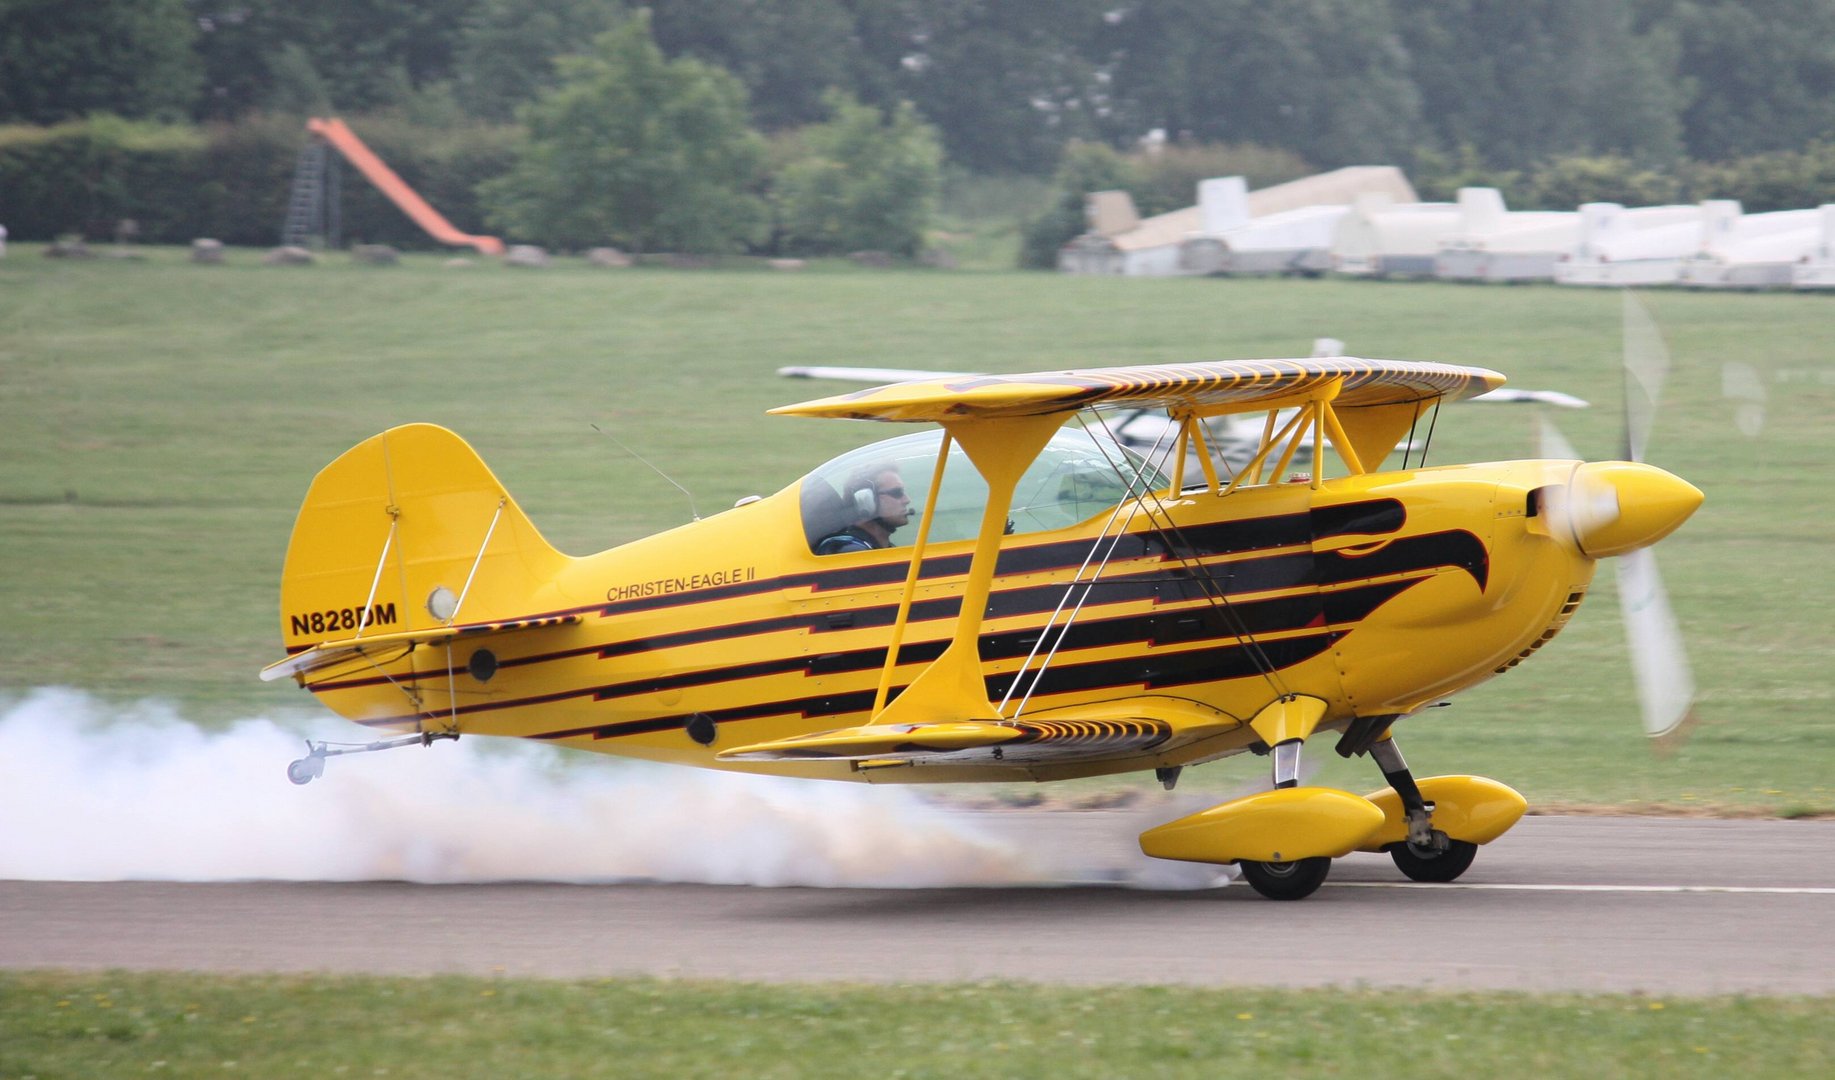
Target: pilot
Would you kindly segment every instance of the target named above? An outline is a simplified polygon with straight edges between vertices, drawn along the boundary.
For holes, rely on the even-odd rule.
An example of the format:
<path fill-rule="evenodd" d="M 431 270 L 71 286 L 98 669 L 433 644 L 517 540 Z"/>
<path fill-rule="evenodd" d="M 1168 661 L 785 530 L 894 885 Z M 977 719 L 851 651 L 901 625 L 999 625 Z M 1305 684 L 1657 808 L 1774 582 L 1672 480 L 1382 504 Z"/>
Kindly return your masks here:
<path fill-rule="evenodd" d="M 855 520 L 843 530 L 823 538 L 816 547 L 816 554 L 822 555 L 887 548 L 892 546 L 891 533 L 909 523 L 912 515 L 911 502 L 898 471 L 890 465 L 876 465 L 858 472 L 846 486 L 847 503 Z"/>

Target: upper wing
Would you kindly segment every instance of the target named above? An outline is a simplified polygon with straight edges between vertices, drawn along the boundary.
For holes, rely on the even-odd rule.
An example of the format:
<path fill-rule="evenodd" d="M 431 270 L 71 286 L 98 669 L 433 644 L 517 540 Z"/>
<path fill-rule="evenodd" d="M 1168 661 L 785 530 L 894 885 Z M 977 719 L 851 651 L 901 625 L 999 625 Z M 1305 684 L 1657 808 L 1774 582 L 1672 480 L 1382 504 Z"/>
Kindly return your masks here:
<path fill-rule="evenodd" d="M 778 367 L 777 374 L 784 377 L 883 384 L 928 380 L 956 380 L 977 374 L 924 369 L 838 366 L 799 366 Z M 1549 404 L 1565 408 L 1588 408 L 1590 402 L 1560 391 L 1508 388 L 1499 388 L 1464 399 L 1473 403 L 1530 403 Z M 1342 348 L 1342 343 L 1333 339 L 1318 339 L 1314 356 L 1324 358 L 1334 355 Z"/>
<path fill-rule="evenodd" d="M 1432 363 L 1328 357 L 1322 358 L 1227 361 L 1074 370 L 1007 375 L 961 375 L 922 379 L 776 408 L 774 414 L 893 421 L 939 422 L 951 419 L 1013 417 L 1065 413 L 1106 402 L 1145 407 L 1224 407 L 1224 411 L 1248 411 L 1305 394 L 1341 379 L 1336 408 L 1402 405 L 1475 396 L 1503 386 L 1504 376 L 1489 369 Z"/>

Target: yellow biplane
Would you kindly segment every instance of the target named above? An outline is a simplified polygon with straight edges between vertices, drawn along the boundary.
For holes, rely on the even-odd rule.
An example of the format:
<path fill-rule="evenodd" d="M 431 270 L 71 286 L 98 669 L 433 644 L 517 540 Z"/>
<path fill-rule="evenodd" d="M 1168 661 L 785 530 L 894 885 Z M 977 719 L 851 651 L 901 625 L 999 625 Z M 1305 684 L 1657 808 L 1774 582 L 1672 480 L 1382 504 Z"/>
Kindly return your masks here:
<path fill-rule="evenodd" d="M 1525 799 L 1502 783 L 1470 775 L 1414 779 L 1391 735 L 1395 723 L 1518 664 L 1562 629 L 1586 595 L 1597 560 L 1646 547 L 1677 528 L 1702 500 L 1691 484 L 1638 461 L 1531 460 L 1380 470 L 1433 406 L 1497 389 L 1504 377 L 1486 368 L 1330 357 L 930 378 L 777 408 L 776 414 L 922 425 L 824 464 L 781 492 L 594 556 L 570 557 L 549 546 L 466 442 L 430 424 L 395 427 L 348 450 L 315 477 L 291 537 L 280 594 L 286 655 L 263 678 L 291 677 L 338 713 L 387 737 L 349 750 L 318 743 L 288 771 L 301 784 L 319 774 L 328 755 L 474 734 L 525 737 L 571 747 L 720 769 L 881 783 L 1053 780 L 1151 769 L 1170 788 L 1182 768 L 1251 750 L 1272 757 L 1272 787 L 1146 831 L 1140 845 L 1149 856 L 1239 866 L 1262 895 L 1295 900 L 1317 889 L 1335 856 L 1386 850 L 1412 879 L 1449 882 L 1525 812 Z M 1302 744 L 1329 731 L 1341 755 L 1371 755 L 1390 786 L 1369 796 L 1300 783 Z M 1205 445 L 1205 420 L 1249 412 L 1266 415 L 1258 451 L 1234 475 L 1219 475 Z M 1174 422 L 1163 455 L 1140 455 L 1117 444 L 1091 410 L 1163 408 Z M 1302 446 L 1314 450 L 1311 474 L 1289 472 Z M 1195 457 L 1203 482 L 1175 481 Z"/>

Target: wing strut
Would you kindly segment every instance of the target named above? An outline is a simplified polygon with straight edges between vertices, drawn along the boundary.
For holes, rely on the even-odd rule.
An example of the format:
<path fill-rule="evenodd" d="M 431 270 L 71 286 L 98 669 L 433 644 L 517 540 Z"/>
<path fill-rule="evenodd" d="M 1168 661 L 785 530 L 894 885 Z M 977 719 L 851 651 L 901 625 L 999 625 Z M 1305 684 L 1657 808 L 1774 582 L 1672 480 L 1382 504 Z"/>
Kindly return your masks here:
<path fill-rule="evenodd" d="M 1199 461 L 1206 480 L 1207 490 L 1214 495 L 1219 489 L 1214 457 L 1207 443 L 1204 425 L 1191 410 L 1185 410 L 1180 418 L 1182 426 L 1188 430 L 1193 450 Z M 1180 471 L 1175 473 L 1171 479 L 1172 485 L 1182 485 L 1182 462 Z M 1184 444 L 1184 434 L 1181 438 L 1181 448 Z"/>
<path fill-rule="evenodd" d="M 885 662 L 875 696 L 872 712 L 875 717 L 884 708 L 901 647 L 921 567 L 934 514 L 926 513 L 921 517 L 919 529 L 912 552 L 910 565 L 888 645 Z M 940 443 L 937 460 L 933 469 L 930 492 L 939 492 L 953 438 L 946 429 Z"/>
<path fill-rule="evenodd" d="M 1067 417 L 1064 411 L 1013 417 L 985 418 L 972 416 L 946 419 L 941 424 L 956 443 L 961 446 L 988 485 L 989 494 L 975 545 L 953 636 L 941 655 L 920 672 L 907 688 L 873 717 L 875 725 L 997 718 L 998 714 L 988 697 L 979 654 L 979 639 L 1016 483 Z"/>
<path fill-rule="evenodd" d="M 1226 496 L 1238 488 L 1245 480 L 1253 476 L 1253 483 L 1260 483 L 1262 469 L 1270 452 L 1284 441 L 1289 444 L 1275 472 L 1277 477 L 1290 461 L 1298 445 L 1299 434 L 1296 430 L 1306 417 L 1306 410 L 1300 410 L 1277 433 L 1264 437 L 1262 445 L 1254 456 L 1220 494 Z M 1267 426 L 1271 430 L 1277 417 L 1272 409 L 1268 415 Z"/>

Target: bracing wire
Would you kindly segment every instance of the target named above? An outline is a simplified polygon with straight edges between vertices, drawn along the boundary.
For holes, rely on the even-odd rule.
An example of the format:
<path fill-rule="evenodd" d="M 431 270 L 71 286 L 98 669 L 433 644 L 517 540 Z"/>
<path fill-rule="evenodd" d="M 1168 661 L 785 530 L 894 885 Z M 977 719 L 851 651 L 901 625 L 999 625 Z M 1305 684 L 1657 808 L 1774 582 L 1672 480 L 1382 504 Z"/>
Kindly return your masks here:
<path fill-rule="evenodd" d="M 1436 398 L 1431 412 L 1429 430 L 1423 443 L 1421 457 L 1417 467 L 1425 467 L 1428 453 L 1437 422 L 1437 418 L 1442 398 Z"/>
<path fill-rule="evenodd" d="M 1149 521 L 1155 520 L 1154 510 L 1158 510 L 1158 519 L 1164 523 L 1160 531 L 1167 539 L 1169 553 L 1178 559 L 1182 568 L 1205 587 L 1205 598 L 1224 620 L 1232 635 L 1243 647 L 1263 677 L 1280 698 L 1291 696 L 1276 667 L 1252 632 L 1229 600 L 1226 586 L 1197 558 L 1195 546 L 1186 539 L 1157 494 L 1149 490 L 1155 509 L 1148 511 Z M 1186 552 L 1179 552 L 1174 546 L 1174 540 L 1185 545 Z"/>
<path fill-rule="evenodd" d="M 1415 436 L 1421 411 L 1420 403 L 1417 399 L 1412 416 L 1406 441 L 1403 444 L 1402 470 L 1407 470 L 1409 466 L 1408 462 Z"/>
<path fill-rule="evenodd" d="M 1002 714 L 1045 641 L 1050 636 L 1059 616 L 1082 580 L 1082 576 L 1104 541 L 1109 538 L 1109 547 L 1090 582 L 1084 584 L 1084 593 L 1070 615 L 1015 713 L 1015 718 L 1022 712 L 1045 669 L 1068 633 L 1070 626 L 1120 541 L 1138 508 L 1134 487 L 1151 483 L 1147 470 L 1137 470 L 1133 477 L 1124 473 L 1108 455 L 1099 438 L 1090 429 L 1080 413 L 1077 419 L 1102 452 L 1109 465 L 1124 482 L 1124 496 L 1111 511 L 1085 557 L 1020 667 L 1016 671 L 997 709 Z M 1108 533 L 1124 505 L 1132 505 L 1129 516 L 1111 539 Z M 1163 431 L 1149 454 L 1158 454 L 1167 432 Z"/>
<path fill-rule="evenodd" d="M 1146 469 L 1136 470 L 1132 477 L 1113 459 L 1103 441 L 1090 432 L 1111 468 L 1125 483 L 1124 501 L 1130 505 L 1129 515 L 1112 538 L 1107 535 L 1122 507 L 1119 503 L 1103 527 L 1028 656 L 1014 676 L 1000 705 L 1002 713 L 1056 623 L 1056 619 L 1080 585 L 1082 592 L 1041 663 L 1013 715 L 1018 718 L 1040 685 L 1051 663 L 1135 517 L 1149 498 L 1154 506 L 1147 510 L 1149 521 L 1163 522 L 1160 532 L 1168 539 L 1168 550 L 1191 576 L 1204 584 L 1206 601 L 1221 613 L 1233 636 L 1241 643 L 1262 676 L 1281 697 L 1289 694 L 1276 668 L 1239 614 L 1234 611 L 1224 587 L 1195 556 L 1195 547 L 1185 539 L 1153 487 Z M 1084 583 L 1081 576 L 1105 538 L 1109 538 L 1109 546 L 1091 579 Z M 1163 433 L 1145 457 L 1150 462 L 1162 453 Z M 1134 495 L 1136 483 L 1144 484 L 1140 499 Z M 1187 551 L 1178 551 L 1174 539 L 1183 544 Z M 1088 431 L 1088 422 L 1080 414 L 1079 421 Z M 1178 437 L 1184 438 L 1184 429 L 1181 425 Z"/>

